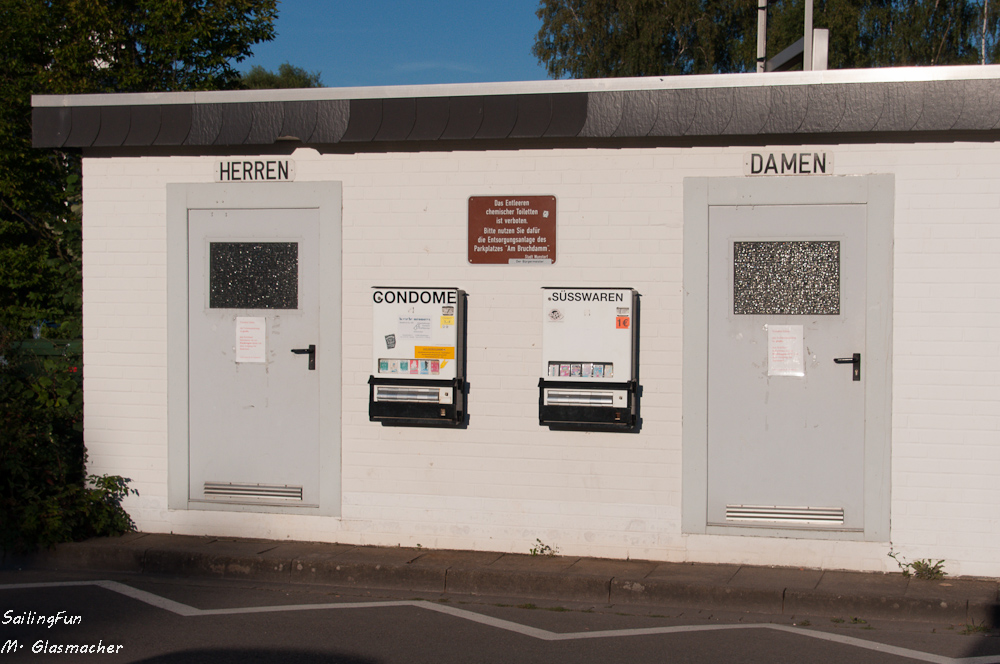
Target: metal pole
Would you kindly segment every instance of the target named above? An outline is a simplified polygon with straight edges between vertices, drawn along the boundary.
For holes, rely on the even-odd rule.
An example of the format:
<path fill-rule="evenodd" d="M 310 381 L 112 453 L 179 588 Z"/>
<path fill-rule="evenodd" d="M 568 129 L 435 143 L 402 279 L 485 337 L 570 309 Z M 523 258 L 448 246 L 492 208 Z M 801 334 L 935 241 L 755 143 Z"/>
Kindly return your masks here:
<path fill-rule="evenodd" d="M 808 71 L 813 69 L 813 0 L 805 0 L 805 14 L 804 37 L 803 64 L 803 70 Z"/>
<path fill-rule="evenodd" d="M 983 9 L 983 20 L 981 40 L 981 64 L 986 65 L 986 45 L 987 25 L 989 6 L 989 0 L 984 0 Z"/>
<path fill-rule="evenodd" d="M 766 59 L 766 42 L 767 20 L 767 12 L 768 0 L 758 0 L 758 24 L 757 47 L 757 64 L 756 69 L 757 73 L 762 73 L 765 71 Z"/>

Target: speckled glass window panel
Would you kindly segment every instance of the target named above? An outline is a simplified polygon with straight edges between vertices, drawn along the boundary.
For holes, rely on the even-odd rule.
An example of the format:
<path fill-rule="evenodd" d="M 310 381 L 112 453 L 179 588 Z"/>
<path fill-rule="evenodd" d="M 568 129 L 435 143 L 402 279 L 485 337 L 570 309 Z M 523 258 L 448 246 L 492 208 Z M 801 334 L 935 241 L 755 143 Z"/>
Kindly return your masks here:
<path fill-rule="evenodd" d="M 734 242 L 734 313 L 746 315 L 840 315 L 840 241 L 772 241 L 768 242 Z"/>
<path fill-rule="evenodd" d="M 210 308 L 259 309 L 298 309 L 298 244 L 293 242 L 210 242 Z"/>

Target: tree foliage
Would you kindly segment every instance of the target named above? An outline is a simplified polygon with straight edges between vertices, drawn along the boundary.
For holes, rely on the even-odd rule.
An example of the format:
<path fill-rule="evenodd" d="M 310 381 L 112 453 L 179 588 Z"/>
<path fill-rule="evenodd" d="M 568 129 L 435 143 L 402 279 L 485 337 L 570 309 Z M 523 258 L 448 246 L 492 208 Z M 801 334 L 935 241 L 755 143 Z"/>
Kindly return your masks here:
<path fill-rule="evenodd" d="M 233 65 L 249 55 L 254 44 L 274 38 L 275 0 L 0 0 L 0 137 L 0 450 L 0 548 L 24 550 L 72 538 L 126 531 L 132 524 L 119 505 L 127 490 L 127 480 L 119 477 L 86 478 L 79 373 L 72 374 L 65 358 L 38 359 L 18 349 L 17 341 L 31 336 L 30 328 L 42 321 L 55 321 L 54 337 L 81 337 L 81 157 L 71 150 L 42 150 L 31 148 L 31 95 L 224 89 L 240 87 L 240 75 Z"/>
<path fill-rule="evenodd" d="M 28 325 L 43 318 L 61 323 L 60 336 L 80 335 L 80 157 L 76 152 L 32 149 L 30 95 L 222 89 L 239 87 L 240 75 L 232 65 L 250 55 L 253 44 L 273 38 L 276 0 L 0 0 L 0 119 L 0 284 L 0 325 L 26 335 Z"/>
<path fill-rule="evenodd" d="M 274 89 L 297 88 L 312 88 L 323 87 L 320 77 L 320 72 L 308 72 L 302 68 L 286 63 L 280 65 L 277 73 L 270 71 L 259 65 L 255 65 L 246 73 L 242 77 L 242 87 L 249 89 Z"/>
<path fill-rule="evenodd" d="M 0 350 L 4 356 L 0 378 L 0 509 L 0 546 L 5 551 L 22 551 L 64 540 L 65 524 L 64 514 L 74 488 L 83 485 L 83 444 L 76 444 L 80 434 L 73 426 L 79 409 L 76 402 L 83 398 L 77 386 L 62 381 L 71 378 L 65 371 L 49 372 L 53 367 L 37 362 L 27 354 L 16 350 L 16 341 L 10 333 L 0 332 Z"/>
<path fill-rule="evenodd" d="M 757 0 L 541 0 L 537 14 L 542 22 L 532 51 L 553 78 L 576 78 L 755 71 L 756 64 Z M 829 68 L 845 68 L 976 63 L 998 60 L 998 16 L 984 0 L 814 0 L 814 27 L 830 30 Z M 803 36 L 804 0 L 770 0 L 768 12 L 767 54 L 770 58 Z"/>
<path fill-rule="evenodd" d="M 275 0 L 68 0 L 6 0 L 10 4 L 33 7 L 32 12 L 40 16 L 47 38 L 41 46 L 46 71 L 39 80 L 47 89 L 35 92 L 75 93 L 228 89 L 238 87 L 240 76 L 231 63 L 241 61 L 249 55 L 253 45 L 274 38 Z"/>
<path fill-rule="evenodd" d="M 536 15 L 543 21 L 532 51 L 554 78 L 586 78 L 612 76 L 644 76 L 711 72 L 730 59 L 724 32 L 725 24 L 717 20 L 733 12 L 729 3 L 693 0 L 542 0 Z"/>
<path fill-rule="evenodd" d="M 82 391 L 76 358 L 63 355 L 40 357 L 24 350 L 10 332 L 0 331 L 0 552 L 27 552 L 68 540 L 120 534 L 136 529 L 120 503 L 129 492 L 128 479 L 116 476 L 85 476 L 86 453 L 83 446 L 81 413 Z"/>
<path fill-rule="evenodd" d="M 829 65 L 830 69 L 896 66 L 920 66 L 980 63 L 984 36 L 986 63 L 997 61 L 998 16 L 980 1 L 954 0 L 816 0 L 814 4 L 814 27 L 830 29 Z M 804 0 L 772 0 L 769 12 L 768 39 L 768 55 L 772 56 L 801 36 L 804 17 Z M 750 40 L 755 43 L 756 27 L 747 28 L 754 37 Z"/>

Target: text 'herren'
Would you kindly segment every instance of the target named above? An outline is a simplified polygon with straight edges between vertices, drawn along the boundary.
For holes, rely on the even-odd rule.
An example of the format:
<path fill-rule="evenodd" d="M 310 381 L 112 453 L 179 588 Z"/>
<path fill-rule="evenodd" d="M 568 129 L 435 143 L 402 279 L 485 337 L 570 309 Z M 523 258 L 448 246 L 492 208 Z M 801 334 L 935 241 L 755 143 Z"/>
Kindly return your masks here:
<path fill-rule="evenodd" d="M 276 181 L 292 181 L 295 177 L 295 169 L 293 160 L 234 159 L 217 162 L 214 173 L 216 182 L 253 182 Z"/>

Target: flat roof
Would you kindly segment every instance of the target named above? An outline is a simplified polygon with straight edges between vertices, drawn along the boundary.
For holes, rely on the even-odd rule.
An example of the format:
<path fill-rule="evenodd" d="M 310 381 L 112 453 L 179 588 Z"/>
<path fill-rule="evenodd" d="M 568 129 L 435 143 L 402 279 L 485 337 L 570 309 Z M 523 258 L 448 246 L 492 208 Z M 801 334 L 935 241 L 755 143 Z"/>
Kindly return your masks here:
<path fill-rule="evenodd" d="M 961 66 L 706 75 L 409 86 L 79 95 L 38 95 L 33 97 L 33 144 L 37 147 L 165 147 L 174 146 L 253 149 L 291 141 L 320 146 L 338 144 L 338 149 L 384 149 L 391 143 L 429 142 L 456 145 L 455 141 L 490 142 L 501 149 L 504 142 L 580 141 L 642 139 L 658 143 L 706 141 L 723 137 L 755 143 L 850 135 L 852 140 L 884 140 L 889 136 L 950 132 L 993 133 L 1000 122 L 1000 65 Z"/>

